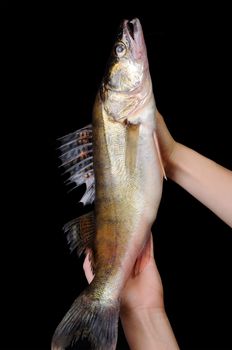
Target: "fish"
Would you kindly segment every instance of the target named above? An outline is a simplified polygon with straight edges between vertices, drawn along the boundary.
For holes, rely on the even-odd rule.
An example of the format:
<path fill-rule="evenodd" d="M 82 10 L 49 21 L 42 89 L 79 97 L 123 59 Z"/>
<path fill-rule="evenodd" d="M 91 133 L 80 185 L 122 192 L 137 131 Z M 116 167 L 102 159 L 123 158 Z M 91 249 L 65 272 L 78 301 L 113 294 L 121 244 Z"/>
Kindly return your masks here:
<path fill-rule="evenodd" d="M 70 249 L 80 255 L 89 253 L 94 279 L 90 284 L 76 299 L 56 329 L 52 339 L 51 350 L 63 350 L 86 336 L 94 350 L 116 350 L 120 304 L 120 296 L 124 286 L 151 235 L 151 227 L 156 218 L 162 194 L 164 172 L 156 135 L 156 105 L 154 97 L 145 41 L 141 24 L 137 17 L 132 20 L 123 20 L 119 28 L 105 72 L 94 102 L 92 117 L 92 124 L 63 137 L 60 145 L 62 166 L 69 175 L 68 181 L 77 187 L 85 183 L 87 189 L 80 201 L 85 205 L 94 203 L 94 210 L 67 223 L 64 228 Z M 141 262 L 138 272 L 141 271 L 146 262 Z"/>

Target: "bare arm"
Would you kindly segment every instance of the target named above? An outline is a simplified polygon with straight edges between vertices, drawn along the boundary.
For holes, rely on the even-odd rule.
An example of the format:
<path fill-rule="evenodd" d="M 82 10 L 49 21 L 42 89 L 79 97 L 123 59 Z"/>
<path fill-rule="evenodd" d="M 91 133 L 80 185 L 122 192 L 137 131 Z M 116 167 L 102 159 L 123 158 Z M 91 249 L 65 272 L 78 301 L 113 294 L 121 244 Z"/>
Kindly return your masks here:
<path fill-rule="evenodd" d="M 191 194 L 202 203 L 216 214 L 220 218 L 232 228 L 232 172 L 209 159 L 203 156 L 191 149 L 175 141 L 170 134 L 161 115 L 157 111 L 157 134 L 166 173 L 168 177 L 177 183 Z"/>
<path fill-rule="evenodd" d="M 138 309 L 125 316 L 121 316 L 121 319 L 126 338 L 131 350 L 142 350 L 140 349 L 152 350 L 156 349 L 163 350 L 177 350 L 179 349 L 170 324 L 164 309 L 157 310 L 157 309 Z"/>
<path fill-rule="evenodd" d="M 228 225 L 232 227 L 232 171 L 226 169 L 213 161 L 186 147 L 178 143 L 177 143 L 171 158 L 168 173 L 169 177 L 185 189 L 211 210 Z"/>

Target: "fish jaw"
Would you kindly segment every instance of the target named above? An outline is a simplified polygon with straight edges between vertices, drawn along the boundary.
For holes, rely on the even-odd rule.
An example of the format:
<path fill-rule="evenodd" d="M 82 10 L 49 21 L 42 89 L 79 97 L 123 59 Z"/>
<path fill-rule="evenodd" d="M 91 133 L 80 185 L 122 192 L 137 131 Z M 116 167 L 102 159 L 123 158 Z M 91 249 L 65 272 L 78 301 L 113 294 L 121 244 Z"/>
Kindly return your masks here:
<path fill-rule="evenodd" d="M 124 20 L 122 24 L 123 31 L 122 32 L 121 40 L 124 41 L 129 41 L 129 46 L 134 60 L 143 60 L 147 68 L 148 66 L 147 52 L 146 48 L 143 32 L 141 24 L 138 18 L 134 18 L 134 19 L 130 21 L 128 20 Z"/>

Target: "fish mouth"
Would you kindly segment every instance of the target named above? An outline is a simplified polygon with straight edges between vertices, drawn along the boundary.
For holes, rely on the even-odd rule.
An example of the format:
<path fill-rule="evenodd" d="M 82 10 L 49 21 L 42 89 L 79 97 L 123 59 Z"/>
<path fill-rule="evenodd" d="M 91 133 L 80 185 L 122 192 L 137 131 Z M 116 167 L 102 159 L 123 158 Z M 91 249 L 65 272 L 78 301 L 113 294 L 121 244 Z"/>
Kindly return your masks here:
<path fill-rule="evenodd" d="M 126 19 L 121 22 L 117 36 L 118 40 L 122 40 L 125 35 L 127 38 L 135 40 L 136 38 L 136 34 L 137 36 L 140 28 L 141 30 L 141 27 L 139 19 L 135 18 L 131 20 L 128 20 Z"/>
<path fill-rule="evenodd" d="M 133 22 L 134 21 L 126 21 L 126 25 L 128 33 L 133 40 L 134 40 L 134 34 L 135 26 Z"/>
<path fill-rule="evenodd" d="M 135 18 L 131 20 L 124 20 L 123 26 L 124 32 L 124 33 L 128 35 L 130 39 L 135 40 L 136 40 L 136 38 L 139 34 L 139 29 L 142 29 L 139 27 L 141 27 L 139 19 Z"/>
<path fill-rule="evenodd" d="M 144 40 L 142 27 L 140 22 L 138 18 L 135 18 L 131 20 L 124 20 L 121 25 L 118 37 L 121 41 L 127 42 L 132 55 L 135 59 L 141 59 L 143 56 L 145 59 L 146 53 L 146 48 Z"/>

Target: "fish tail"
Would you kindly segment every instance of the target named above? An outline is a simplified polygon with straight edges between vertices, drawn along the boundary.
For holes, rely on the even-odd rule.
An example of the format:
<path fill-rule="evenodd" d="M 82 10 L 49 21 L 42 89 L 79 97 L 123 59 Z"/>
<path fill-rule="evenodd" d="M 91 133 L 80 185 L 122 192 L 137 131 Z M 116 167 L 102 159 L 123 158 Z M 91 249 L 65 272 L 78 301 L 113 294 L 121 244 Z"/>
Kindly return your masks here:
<path fill-rule="evenodd" d="M 71 307 L 58 326 L 53 336 L 51 348 L 53 350 L 63 350 L 77 342 L 81 338 L 87 338 L 91 344 L 93 349 L 98 350 L 115 350 L 117 342 L 117 334 L 119 314 L 119 306 L 120 308 L 119 300 L 102 301 L 101 299 L 96 299 L 96 296 L 87 288 L 74 302 Z"/>

